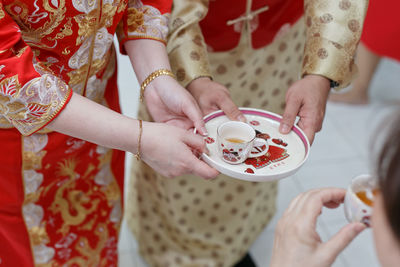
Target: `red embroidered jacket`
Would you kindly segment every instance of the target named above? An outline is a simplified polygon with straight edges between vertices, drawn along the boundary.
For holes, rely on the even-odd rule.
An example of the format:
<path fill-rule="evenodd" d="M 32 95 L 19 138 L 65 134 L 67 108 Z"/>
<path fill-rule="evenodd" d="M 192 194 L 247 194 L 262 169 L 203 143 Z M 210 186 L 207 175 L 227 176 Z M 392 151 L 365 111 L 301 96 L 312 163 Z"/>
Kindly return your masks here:
<path fill-rule="evenodd" d="M 1 0 L 0 5 L 0 128 L 16 127 L 22 134 L 29 135 L 46 126 L 62 109 L 68 101 L 73 91 L 114 109 L 118 109 L 118 96 L 114 80 L 110 80 L 115 70 L 115 53 L 113 47 L 113 35 L 117 30 L 121 46 L 127 40 L 139 38 L 150 38 L 164 41 L 167 33 L 167 14 L 170 10 L 171 0 L 147 0 L 139 1 L 117 0 L 69 0 Z"/>

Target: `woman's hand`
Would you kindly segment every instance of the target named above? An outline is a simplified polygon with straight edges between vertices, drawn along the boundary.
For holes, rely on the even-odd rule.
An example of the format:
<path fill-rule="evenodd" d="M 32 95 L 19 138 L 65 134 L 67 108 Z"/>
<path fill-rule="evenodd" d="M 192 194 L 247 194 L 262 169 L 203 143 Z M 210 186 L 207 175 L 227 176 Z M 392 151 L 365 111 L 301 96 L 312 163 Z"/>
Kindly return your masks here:
<path fill-rule="evenodd" d="M 174 126 L 158 123 L 143 122 L 143 130 L 141 144 L 141 158 L 157 172 L 167 177 L 173 177 L 185 174 L 193 174 L 208 179 L 216 177 L 219 173 L 196 156 L 206 151 L 205 143 L 202 137 L 193 133 Z"/>
<path fill-rule="evenodd" d="M 217 110 L 223 110 L 227 117 L 233 120 L 237 120 L 245 122 L 247 120 L 232 100 L 228 89 L 222 85 L 218 83 L 213 81 L 207 77 L 203 77 L 193 80 L 187 87 L 188 91 L 190 92 L 197 102 L 204 116 Z"/>
<path fill-rule="evenodd" d="M 47 128 L 106 147 L 127 151 L 132 153 L 136 153 L 138 149 L 138 137 L 140 133 L 140 129 L 138 121 L 113 111 L 78 94 L 74 93 L 70 101 L 60 114 L 49 124 Z M 142 159 L 158 172 L 166 176 L 171 177 L 177 176 L 182 174 L 191 173 L 206 178 L 213 178 L 219 173 L 195 156 L 205 151 L 205 143 L 202 137 L 191 132 L 169 125 L 161 123 L 157 123 L 143 122 L 141 142 L 140 141 Z"/>
<path fill-rule="evenodd" d="M 145 99 L 149 113 L 156 122 L 162 122 L 180 127 L 180 128 L 187 129 L 195 128 L 199 130 L 201 134 L 206 135 L 207 133 L 205 128 L 202 114 L 196 102 L 189 92 L 184 88 L 174 79 L 168 76 L 160 76 L 150 83 L 147 87 L 144 93 Z"/>
<path fill-rule="evenodd" d="M 270 267 L 290 267 L 295 266 L 304 267 L 327 267 L 332 265 L 338 255 L 361 231 L 365 229 L 365 225 L 358 223 L 351 223 L 345 226 L 328 241 L 323 243 L 320 237 L 316 231 L 317 218 L 321 213 L 324 206 L 330 208 L 336 208 L 343 202 L 346 190 L 337 188 L 325 188 L 323 189 L 312 190 L 298 196 L 292 201 L 277 225 L 275 232 L 275 238 L 271 263 Z"/>
<path fill-rule="evenodd" d="M 159 76 L 149 83 L 145 90 L 144 94 L 148 109 L 154 120 L 158 122 L 163 122 L 181 127 L 185 129 L 196 127 L 200 134 L 207 135 L 200 109 L 191 95 L 179 83 L 169 76 Z M 164 44 L 158 41 L 149 39 L 128 40 L 124 45 L 129 56 L 140 84 L 152 73 L 157 70 L 164 69 L 171 69 L 168 59 L 166 49 Z"/>

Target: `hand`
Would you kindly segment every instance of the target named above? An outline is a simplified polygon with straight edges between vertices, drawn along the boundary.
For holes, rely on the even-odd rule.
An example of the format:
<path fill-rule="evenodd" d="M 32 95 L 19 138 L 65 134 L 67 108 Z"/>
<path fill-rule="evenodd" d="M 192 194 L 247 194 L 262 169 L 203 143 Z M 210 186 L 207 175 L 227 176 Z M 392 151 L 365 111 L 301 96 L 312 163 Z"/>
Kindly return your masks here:
<path fill-rule="evenodd" d="M 144 93 L 145 99 L 149 113 L 156 122 L 163 122 L 168 124 L 177 126 L 184 129 L 190 129 L 195 127 L 201 135 L 207 135 L 200 109 L 194 99 L 186 89 L 179 85 L 177 81 L 171 77 L 167 76 L 160 76 L 150 83 L 147 87 Z"/>
<path fill-rule="evenodd" d="M 145 90 L 144 95 L 148 110 L 153 119 L 158 122 L 163 122 L 181 127 L 185 129 L 196 127 L 200 134 L 207 135 L 202 116 L 201 111 L 192 96 L 170 76 L 161 76 L 156 78 L 149 84 Z M 156 70 L 163 69 L 170 69 L 167 51 L 164 44 L 158 41 L 149 39 L 128 40 L 124 45 L 135 71 L 136 76 L 140 82 L 144 81 L 148 75 Z"/>
<path fill-rule="evenodd" d="M 327 267 L 332 265 L 338 255 L 366 226 L 361 223 L 352 223 L 345 226 L 328 241 L 323 244 L 316 230 L 317 218 L 321 214 L 323 206 L 330 208 L 336 208 L 344 201 L 346 190 L 337 188 L 323 188 L 309 191 L 298 196 L 292 201 L 277 225 L 275 232 L 275 237 L 272 257 L 270 267 L 277 267 L 303 266 L 312 267 Z"/>
<path fill-rule="evenodd" d="M 199 154 L 205 151 L 205 143 L 202 137 L 193 133 L 174 126 L 158 123 L 143 122 L 143 130 L 141 142 L 141 158 L 157 172 L 167 177 L 173 177 L 189 173 L 208 179 L 216 177 L 219 173 L 204 162 L 197 158 L 194 153 Z"/>
<path fill-rule="evenodd" d="M 302 79 L 294 83 L 288 90 L 286 96 L 286 106 L 279 129 L 281 133 L 285 134 L 289 133 L 294 123 L 297 115 L 299 117 L 298 126 L 303 130 L 311 144 L 314 139 L 315 133 L 321 130 L 326 108 L 326 104 L 330 89 L 330 83 L 328 79 L 318 75 L 307 75 Z"/>
<path fill-rule="evenodd" d="M 229 92 L 227 88 L 220 84 L 211 80 L 210 78 L 206 77 L 202 77 L 194 80 L 189 84 L 187 88 L 199 105 L 204 116 L 210 113 L 220 109 L 224 111 L 228 118 L 232 120 L 237 120 L 241 121 L 246 122 L 246 119 L 232 100 Z"/>

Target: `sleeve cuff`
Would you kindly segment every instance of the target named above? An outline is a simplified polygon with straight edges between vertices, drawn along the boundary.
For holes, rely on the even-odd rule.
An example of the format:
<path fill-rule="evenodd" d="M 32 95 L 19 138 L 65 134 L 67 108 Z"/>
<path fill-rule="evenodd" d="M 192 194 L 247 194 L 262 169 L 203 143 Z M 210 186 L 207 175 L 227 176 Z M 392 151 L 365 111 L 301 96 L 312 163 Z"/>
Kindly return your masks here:
<path fill-rule="evenodd" d="M 142 39 L 146 39 L 159 41 L 165 45 L 166 45 L 166 41 L 163 39 L 158 39 L 154 37 L 149 36 L 143 37 L 138 37 L 134 36 L 136 37 L 125 37 L 120 39 L 119 42 L 119 50 L 122 55 L 127 55 L 127 53 L 124 46 L 127 41 Z"/>
<path fill-rule="evenodd" d="M 200 77 L 208 77 L 212 78 L 211 72 L 209 68 L 209 64 L 207 52 L 202 49 L 193 49 L 193 46 L 187 45 L 182 44 L 169 53 L 169 57 L 172 68 L 172 70 L 176 76 L 178 81 L 183 87 L 187 87 L 190 82 Z"/>
<path fill-rule="evenodd" d="M 25 119 L 21 120 L 11 120 L 11 122 L 14 126 L 22 135 L 27 136 L 31 135 L 41 130 L 54 120 L 60 113 L 65 107 L 71 98 L 73 93 L 73 90 L 60 80 L 56 79 L 52 81 L 48 79 L 42 79 L 48 82 L 53 83 L 52 85 L 64 86 L 57 95 L 56 99 L 54 99 L 50 105 L 41 105 L 32 103 L 27 105 L 27 114 Z M 63 95 L 62 91 L 66 92 Z"/>
<path fill-rule="evenodd" d="M 70 100 L 73 94 L 73 93 L 72 89 L 69 89 L 69 94 L 67 95 L 65 100 L 52 115 L 50 115 L 47 121 L 41 126 L 38 127 L 40 128 L 35 129 L 29 133 L 22 135 L 28 136 L 38 132 L 42 130 L 56 118 L 66 106 Z"/>
<path fill-rule="evenodd" d="M 117 29 L 118 37 L 120 45 L 120 50 L 121 54 L 127 55 L 123 45 L 126 41 L 138 39 L 151 39 L 163 42 L 165 45 L 167 37 L 168 29 L 169 13 L 161 14 L 158 9 L 149 5 L 143 5 L 138 2 L 135 6 L 127 9 L 127 13 L 124 15 L 123 22 L 119 24 Z"/>
<path fill-rule="evenodd" d="M 302 77 L 308 74 L 315 74 L 323 76 L 333 81 L 338 85 L 335 89 L 339 89 L 348 86 L 357 71 L 357 67 L 354 63 L 354 59 L 353 55 L 349 55 L 341 45 L 321 37 L 314 37 L 307 41 L 303 61 Z"/>

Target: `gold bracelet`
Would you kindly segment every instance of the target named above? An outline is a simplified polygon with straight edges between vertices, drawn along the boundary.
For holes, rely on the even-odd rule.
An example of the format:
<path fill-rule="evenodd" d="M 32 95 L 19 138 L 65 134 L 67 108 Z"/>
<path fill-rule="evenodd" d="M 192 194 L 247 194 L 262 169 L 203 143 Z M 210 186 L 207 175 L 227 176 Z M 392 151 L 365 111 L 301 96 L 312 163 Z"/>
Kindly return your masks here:
<path fill-rule="evenodd" d="M 162 75 L 167 75 L 172 77 L 175 78 L 175 76 L 171 70 L 165 69 L 160 69 L 151 73 L 142 83 L 140 87 L 140 101 L 143 101 L 144 96 L 144 92 L 149 83 L 156 78 Z"/>
<path fill-rule="evenodd" d="M 143 129 L 142 124 L 142 120 L 139 120 L 139 128 L 138 143 L 138 147 L 137 152 L 134 156 L 138 162 L 141 158 L 141 154 L 140 156 L 141 150 L 141 140 Z"/>

